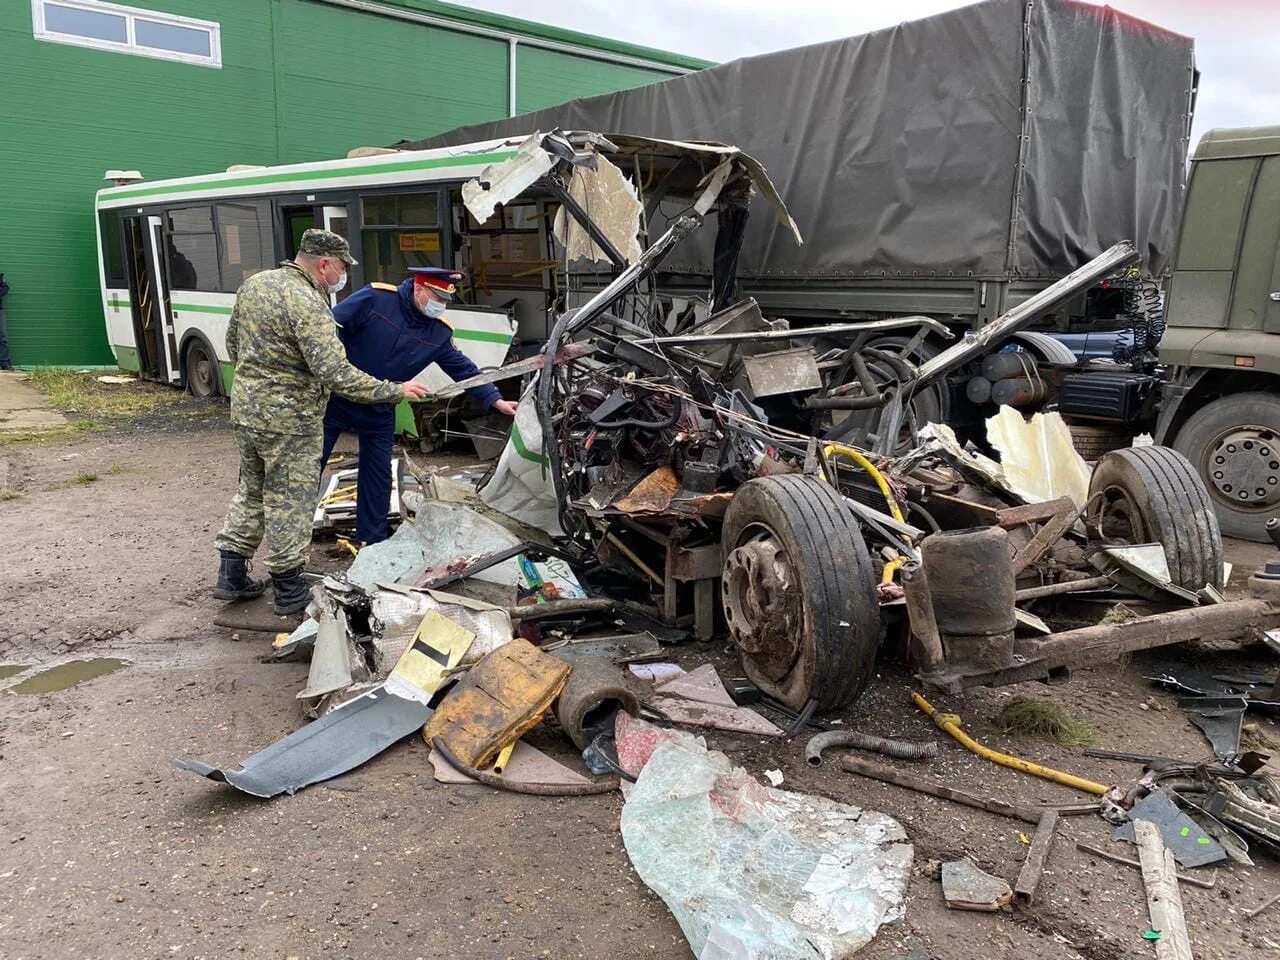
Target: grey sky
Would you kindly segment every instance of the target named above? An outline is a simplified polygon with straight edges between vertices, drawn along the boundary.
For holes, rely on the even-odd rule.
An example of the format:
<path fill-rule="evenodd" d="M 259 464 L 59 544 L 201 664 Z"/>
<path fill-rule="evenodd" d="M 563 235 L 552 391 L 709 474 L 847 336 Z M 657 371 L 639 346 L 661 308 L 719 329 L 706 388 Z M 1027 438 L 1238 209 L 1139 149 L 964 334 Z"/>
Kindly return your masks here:
<path fill-rule="evenodd" d="M 868 32 L 966 5 L 947 0 L 722 0 L 557 0 L 533 7 L 525 0 L 472 0 L 470 6 L 713 60 L 720 61 Z M 1117 0 L 1113 5 L 1124 12 L 1194 38 L 1201 83 L 1192 143 L 1208 128 L 1280 124 L 1280 2 L 1276 0 Z"/>

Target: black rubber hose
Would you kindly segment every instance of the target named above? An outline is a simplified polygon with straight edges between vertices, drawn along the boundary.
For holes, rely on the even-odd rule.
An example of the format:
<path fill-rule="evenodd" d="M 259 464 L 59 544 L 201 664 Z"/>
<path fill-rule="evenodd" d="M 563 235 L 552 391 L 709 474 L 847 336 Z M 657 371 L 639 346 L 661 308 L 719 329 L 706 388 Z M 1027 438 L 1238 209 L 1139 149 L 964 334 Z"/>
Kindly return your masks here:
<path fill-rule="evenodd" d="M 605 794 L 619 788 L 619 778 L 615 777 L 605 780 L 582 784 L 521 783 L 509 781 L 504 777 L 470 767 L 460 761 L 447 746 L 442 738 L 436 737 L 431 744 L 449 764 L 458 772 L 485 785 L 510 792 L 530 795 L 558 797 L 575 797 Z"/>
<path fill-rule="evenodd" d="M 610 421 L 604 421 L 594 424 L 595 427 L 603 429 L 618 429 L 630 427 L 653 431 L 668 429 L 677 423 L 683 411 L 683 403 L 677 398 L 673 404 L 673 410 L 669 418 L 663 421 L 652 422 L 635 419 L 626 419 Z"/>
<path fill-rule="evenodd" d="M 817 766 L 822 763 L 822 753 L 825 749 L 844 746 L 875 752 L 899 759 L 912 760 L 926 760 L 936 758 L 938 751 L 937 741 L 906 741 L 889 739 L 851 730 L 846 731 L 836 730 L 817 734 L 808 741 L 805 752 L 806 760 L 810 765 Z"/>

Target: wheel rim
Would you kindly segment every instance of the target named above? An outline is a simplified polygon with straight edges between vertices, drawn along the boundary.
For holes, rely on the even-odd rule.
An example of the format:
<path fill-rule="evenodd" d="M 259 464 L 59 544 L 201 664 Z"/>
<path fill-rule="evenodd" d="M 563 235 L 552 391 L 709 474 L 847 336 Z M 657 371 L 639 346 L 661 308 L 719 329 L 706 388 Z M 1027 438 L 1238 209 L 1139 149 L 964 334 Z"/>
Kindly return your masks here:
<path fill-rule="evenodd" d="M 212 395 L 216 388 L 214 364 L 204 349 L 196 344 L 189 348 L 188 361 L 188 380 L 192 394 L 198 397 L 206 397 Z"/>
<path fill-rule="evenodd" d="M 1141 508 L 1123 488 L 1112 485 L 1104 488 L 1096 494 L 1097 506 L 1093 509 L 1091 526 L 1098 531 L 1103 542 L 1137 544 L 1150 542 L 1153 538 Z"/>
<path fill-rule="evenodd" d="M 1271 429 L 1257 425 L 1235 426 L 1208 443 L 1202 459 L 1201 472 L 1213 497 L 1236 510 L 1252 512 L 1269 512 L 1280 500 L 1280 440 Z"/>
<path fill-rule="evenodd" d="M 722 578 L 722 592 L 726 621 L 731 635 L 743 654 L 762 675 L 773 681 L 783 681 L 800 658 L 804 633 L 804 613 L 801 592 L 797 589 L 793 563 L 780 538 L 768 527 L 757 524 L 745 528 L 736 546 L 726 557 Z"/>

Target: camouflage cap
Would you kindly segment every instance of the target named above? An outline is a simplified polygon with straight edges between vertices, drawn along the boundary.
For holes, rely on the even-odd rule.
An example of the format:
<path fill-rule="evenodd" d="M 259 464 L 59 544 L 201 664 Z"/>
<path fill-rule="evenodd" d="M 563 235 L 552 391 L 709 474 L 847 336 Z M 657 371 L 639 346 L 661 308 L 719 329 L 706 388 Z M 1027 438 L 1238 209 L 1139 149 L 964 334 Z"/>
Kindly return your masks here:
<path fill-rule="evenodd" d="M 311 228 L 303 233 L 298 252 L 321 257 L 338 257 L 350 265 L 354 265 L 358 262 L 352 257 L 348 241 L 344 238 L 337 234 L 323 229 Z"/>

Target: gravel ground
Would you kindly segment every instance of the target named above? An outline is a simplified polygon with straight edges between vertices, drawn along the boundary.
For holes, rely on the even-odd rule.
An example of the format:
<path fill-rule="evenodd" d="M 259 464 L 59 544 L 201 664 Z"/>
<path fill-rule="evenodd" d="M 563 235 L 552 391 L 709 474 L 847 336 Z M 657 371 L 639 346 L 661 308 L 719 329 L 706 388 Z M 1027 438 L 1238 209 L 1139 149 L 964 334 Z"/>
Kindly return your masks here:
<path fill-rule="evenodd" d="M 13 499 L 1 502 L 0 661 L 39 665 L 73 656 L 122 656 L 127 667 L 60 693 L 0 696 L 0 952 L 6 958 L 341 957 L 362 958 L 689 957 L 689 948 L 666 907 L 632 871 L 618 831 L 619 795 L 558 801 L 434 783 L 421 741 L 413 737 L 345 777 L 270 802 L 257 801 L 170 767 L 176 755 L 231 764 L 284 735 L 301 722 L 294 698 L 306 666 L 260 663 L 268 641 L 210 626 L 218 607 L 206 594 L 217 561 L 211 543 L 235 482 L 234 446 L 220 419 L 169 417 L 59 445 L 0 447 Z M 1073 840 L 1107 844 L 1107 826 L 1092 816 L 1064 820 L 1033 908 L 996 915 L 947 912 L 927 863 L 969 854 L 985 869 L 1013 881 L 1026 852 L 1027 825 L 803 762 L 803 740 L 785 744 L 714 734 L 707 740 L 753 772 L 781 768 L 785 788 L 822 794 L 889 813 L 903 821 L 915 845 L 917 865 L 904 920 L 888 927 L 858 956 L 878 960 L 903 957 L 917 940 L 935 960 L 1152 957 L 1139 872 L 1077 853 Z M 1270 673 L 1277 662 L 1256 647 L 1203 649 L 1194 645 L 1088 670 L 1059 686 L 1029 684 L 934 700 L 992 745 L 1097 780 L 1121 783 L 1138 775 L 1137 765 L 1085 759 L 1078 750 L 994 735 L 985 729 L 1011 696 L 1050 697 L 1093 724 L 1108 749 L 1201 757 L 1207 745 L 1167 695 L 1141 679 L 1158 660 Z M 1249 922 L 1242 914 L 1280 890 L 1276 859 L 1260 852 L 1255 868 L 1224 867 L 1213 891 L 1182 886 L 1189 927 L 1200 959 L 1280 955 L 1280 907 Z M 1082 802 L 1082 794 L 987 763 L 946 740 L 926 774 L 955 786 L 1021 801 Z M 883 735 L 937 738 L 937 732 L 906 698 L 910 678 L 889 663 L 844 722 Z M 676 651 L 686 668 L 710 660 L 732 673 L 734 661 L 716 644 L 691 644 Z M 1270 548 L 1232 543 L 1228 548 L 1241 582 Z M 570 751 L 545 729 L 533 742 L 563 758 Z M 1280 730 L 1264 719 L 1259 730 L 1280 744 Z M 431 463 L 464 461 L 435 454 Z"/>

